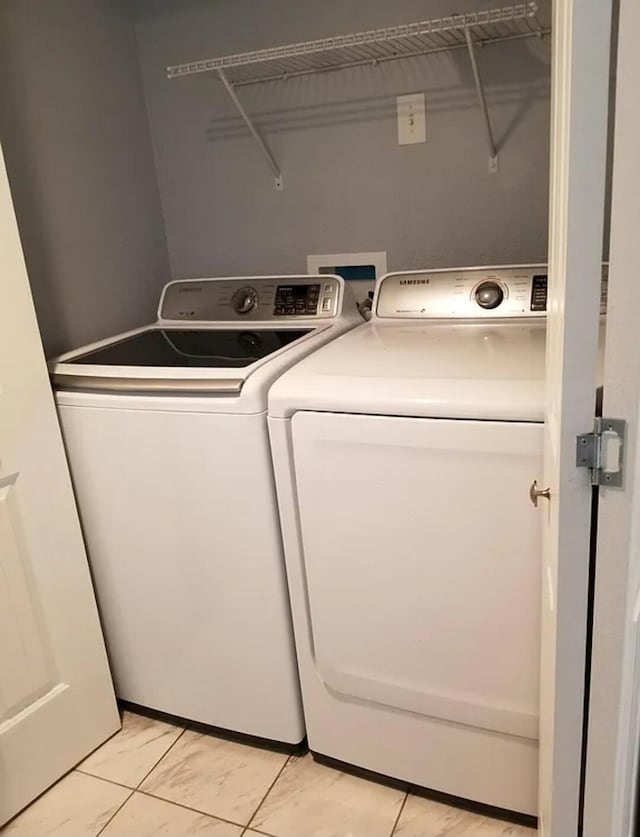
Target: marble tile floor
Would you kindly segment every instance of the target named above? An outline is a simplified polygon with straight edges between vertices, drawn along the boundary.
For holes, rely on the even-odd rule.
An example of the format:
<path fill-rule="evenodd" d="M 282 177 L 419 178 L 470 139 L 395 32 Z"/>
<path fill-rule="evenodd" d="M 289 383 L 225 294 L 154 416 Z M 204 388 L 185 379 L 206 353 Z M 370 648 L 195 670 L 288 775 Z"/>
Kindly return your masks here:
<path fill-rule="evenodd" d="M 419 797 L 317 764 L 310 755 L 289 756 L 217 738 L 124 711 L 122 729 L 1 830 L 2 837 L 99 837 L 257 837 L 453 837 L 529 837 L 536 833 L 530 829 L 485 817 Z"/>

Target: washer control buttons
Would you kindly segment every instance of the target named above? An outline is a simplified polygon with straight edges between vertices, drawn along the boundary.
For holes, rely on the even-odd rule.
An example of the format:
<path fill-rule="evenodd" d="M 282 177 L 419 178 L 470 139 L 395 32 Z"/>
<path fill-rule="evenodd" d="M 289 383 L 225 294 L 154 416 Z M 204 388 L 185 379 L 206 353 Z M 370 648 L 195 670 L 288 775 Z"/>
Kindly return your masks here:
<path fill-rule="evenodd" d="M 273 312 L 274 316 L 308 316 L 317 314 L 320 286 L 319 284 L 292 284 L 290 285 L 279 285 L 276 290 Z"/>
<path fill-rule="evenodd" d="M 240 289 L 233 294 L 231 301 L 234 311 L 239 314 L 245 314 L 249 313 L 257 307 L 258 303 L 258 293 L 254 288 L 246 286 Z"/>
<path fill-rule="evenodd" d="M 504 292 L 502 288 L 497 282 L 491 281 L 484 281 L 475 289 L 475 300 L 480 307 L 487 310 L 495 309 L 501 304 L 504 298 Z"/>

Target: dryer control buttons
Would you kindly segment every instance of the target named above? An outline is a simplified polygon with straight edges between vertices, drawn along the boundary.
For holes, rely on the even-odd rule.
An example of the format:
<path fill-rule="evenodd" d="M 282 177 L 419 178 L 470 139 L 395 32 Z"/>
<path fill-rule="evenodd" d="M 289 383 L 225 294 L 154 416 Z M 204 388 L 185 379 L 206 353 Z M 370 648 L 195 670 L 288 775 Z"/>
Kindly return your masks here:
<path fill-rule="evenodd" d="M 253 287 L 243 287 L 234 293 L 231 300 L 232 306 L 235 312 L 239 314 L 247 314 L 256 308 L 258 304 L 258 293 Z"/>
<path fill-rule="evenodd" d="M 548 282 L 546 274 L 539 274 L 532 276 L 531 293 L 530 310 L 534 312 L 545 312 L 547 307 L 547 288 Z"/>
<path fill-rule="evenodd" d="M 502 288 L 497 282 L 491 281 L 484 281 L 475 289 L 475 300 L 480 307 L 488 310 L 497 308 L 502 302 L 504 298 L 504 292 Z"/>

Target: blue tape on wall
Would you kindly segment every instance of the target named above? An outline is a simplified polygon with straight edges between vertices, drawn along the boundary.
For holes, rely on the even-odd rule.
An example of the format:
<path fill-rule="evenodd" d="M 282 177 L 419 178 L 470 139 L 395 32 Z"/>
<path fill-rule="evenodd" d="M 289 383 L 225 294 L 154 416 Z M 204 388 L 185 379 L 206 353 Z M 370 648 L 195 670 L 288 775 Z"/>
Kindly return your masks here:
<path fill-rule="evenodd" d="M 320 274 L 334 274 L 340 276 L 346 281 L 376 281 L 376 270 L 375 265 L 348 265 L 346 266 L 324 266 L 320 268 Z"/>

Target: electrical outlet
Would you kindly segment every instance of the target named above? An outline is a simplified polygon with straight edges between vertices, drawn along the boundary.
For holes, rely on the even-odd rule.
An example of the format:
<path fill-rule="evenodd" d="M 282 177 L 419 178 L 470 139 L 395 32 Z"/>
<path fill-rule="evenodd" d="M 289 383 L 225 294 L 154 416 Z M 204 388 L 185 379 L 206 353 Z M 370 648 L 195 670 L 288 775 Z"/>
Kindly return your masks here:
<path fill-rule="evenodd" d="M 412 94 L 397 97 L 398 141 L 400 145 L 426 142 L 426 116 L 425 97 L 424 93 Z"/>

